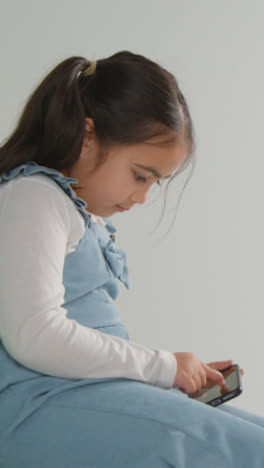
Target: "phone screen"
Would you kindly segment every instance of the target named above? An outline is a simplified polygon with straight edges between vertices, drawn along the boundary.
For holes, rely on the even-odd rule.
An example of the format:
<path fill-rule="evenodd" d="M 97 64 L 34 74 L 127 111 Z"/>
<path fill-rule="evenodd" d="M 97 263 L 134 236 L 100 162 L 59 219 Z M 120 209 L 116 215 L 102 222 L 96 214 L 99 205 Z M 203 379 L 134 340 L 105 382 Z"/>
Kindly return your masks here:
<path fill-rule="evenodd" d="M 225 384 L 221 386 L 212 381 L 208 381 L 205 387 L 199 391 L 189 396 L 201 402 L 208 403 L 212 402 L 212 404 L 217 405 L 236 396 L 241 393 L 242 389 L 241 390 L 240 371 L 238 365 L 234 365 L 220 372 L 223 374 L 225 380 Z"/>

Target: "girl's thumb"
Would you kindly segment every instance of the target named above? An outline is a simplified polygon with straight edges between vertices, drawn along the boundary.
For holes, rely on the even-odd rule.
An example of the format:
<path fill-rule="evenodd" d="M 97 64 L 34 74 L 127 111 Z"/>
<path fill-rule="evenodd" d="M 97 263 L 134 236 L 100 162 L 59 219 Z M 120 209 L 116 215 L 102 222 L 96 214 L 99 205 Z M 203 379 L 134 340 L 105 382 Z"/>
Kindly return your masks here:
<path fill-rule="evenodd" d="M 211 368 L 217 370 L 221 370 L 225 369 L 230 366 L 233 365 L 233 360 L 227 360 L 225 361 L 219 361 L 208 363 L 206 364 Z"/>

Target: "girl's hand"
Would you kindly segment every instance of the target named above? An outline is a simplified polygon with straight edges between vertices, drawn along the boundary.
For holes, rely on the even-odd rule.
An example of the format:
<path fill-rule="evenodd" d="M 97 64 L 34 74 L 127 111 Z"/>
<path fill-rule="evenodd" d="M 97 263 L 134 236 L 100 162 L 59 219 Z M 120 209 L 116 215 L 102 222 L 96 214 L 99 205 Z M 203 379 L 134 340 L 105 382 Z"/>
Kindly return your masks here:
<path fill-rule="evenodd" d="M 215 363 L 211 363 L 207 365 L 197 358 L 193 353 L 187 352 L 181 352 L 179 353 L 173 353 L 177 361 L 177 371 L 173 386 L 174 387 L 178 386 L 182 389 L 187 393 L 193 393 L 200 390 L 206 385 L 208 379 L 213 381 L 220 385 L 224 385 L 225 381 L 223 375 L 218 371 L 227 367 L 233 363 L 233 361 L 222 361 Z"/>

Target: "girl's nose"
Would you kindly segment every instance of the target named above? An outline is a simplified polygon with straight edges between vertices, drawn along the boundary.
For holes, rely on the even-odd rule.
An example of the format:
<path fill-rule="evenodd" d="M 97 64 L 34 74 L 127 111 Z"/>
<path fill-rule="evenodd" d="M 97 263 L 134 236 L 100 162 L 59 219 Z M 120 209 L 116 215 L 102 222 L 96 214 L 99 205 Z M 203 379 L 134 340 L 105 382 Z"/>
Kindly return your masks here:
<path fill-rule="evenodd" d="M 146 202 L 149 189 L 149 188 L 145 189 L 141 189 L 134 192 L 130 197 L 133 203 L 143 204 Z"/>

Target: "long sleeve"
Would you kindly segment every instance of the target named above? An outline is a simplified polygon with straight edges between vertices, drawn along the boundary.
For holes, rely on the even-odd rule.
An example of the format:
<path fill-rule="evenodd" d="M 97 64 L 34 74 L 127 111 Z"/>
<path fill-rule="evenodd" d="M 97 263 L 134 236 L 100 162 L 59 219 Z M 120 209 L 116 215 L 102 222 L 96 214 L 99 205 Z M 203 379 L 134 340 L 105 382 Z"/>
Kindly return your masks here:
<path fill-rule="evenodd" d="M 0 191 L 0 335 L 3 345 L 13 358 L 26 367 L 51 376 L 74 379 L 120 377 L 142 381 L 164 388 L 172 388 L 178 366 L 173 353 L 163 350 L 153 350 L 137 343 L 103 333 L 95 329 L 86 327 L 67 317 L 67 310 L 63 307 L 65 290 L 62 282 L 64 261 L 69 247 L 69 238 L 71 230 L 71 214 L 63 192 L 48 182 L 29 177 L 15 181 Z"/>

